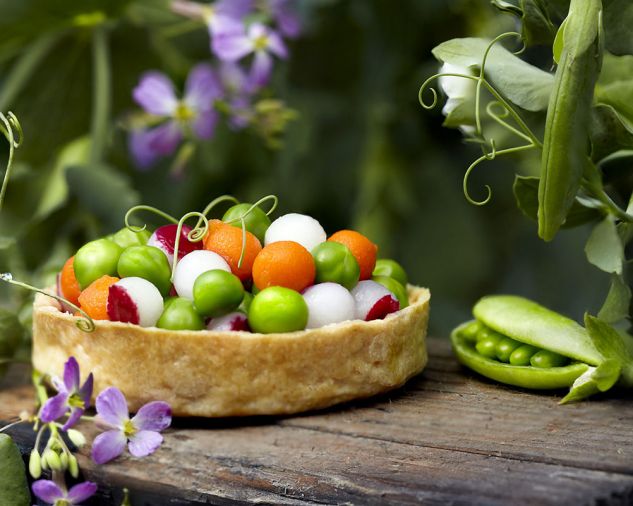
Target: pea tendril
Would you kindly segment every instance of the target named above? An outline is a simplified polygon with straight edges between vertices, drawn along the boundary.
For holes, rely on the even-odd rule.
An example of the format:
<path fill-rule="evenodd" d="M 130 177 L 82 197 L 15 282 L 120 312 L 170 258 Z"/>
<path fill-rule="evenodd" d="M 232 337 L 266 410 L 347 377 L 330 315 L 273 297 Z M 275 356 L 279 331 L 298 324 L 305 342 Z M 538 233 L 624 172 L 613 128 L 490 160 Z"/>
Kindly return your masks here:
<path fill-rule="evenodd" d="M 164 212 L 159 209 L 152 206 L 142 205 L 138 205 L 129 209 L 126 214 L 124 219 L 126 227 L 132 232 L 139 233 L 146 229 L 147 225 L 145 224 L 141 227 L 130 224 L 130 219 L 133 214 L 139 211 L 148 211 L 153 213 L 176 225 L 179 221 L 178 219 Z"/>
<path fill-rule="evenodd" d="M 23 140 L 23 131 L 18 119 L 12 112 L 8 112 L 6 116 L 2 113 L 0 113 L 0 131 L 6 138 L 9 144 L 9 154 L 5 173 L 0 191 L 0 210 L 2 207 L 11 173 L 12 166 L 15 149 L 19 148 Z"/>
<path fill-rule="evenodd" d="M 177 265 L 179 261 L 178 256 L 182 229 L 185 223 L 189 218 L 197 216 L 200 222 L 204 223 L 202 227 L 196 228 L 189 233 L 188 238 L 191 242 L 198 242 L 203 240 L 208 231 L 209 224 L 205 214 L 195 211 L 184 214 L 178 222 L 178 225 L 176 233 L 174 246 L 172 272 L 171 279 L 173 281 Z"/>
<path fill-rule="evenodd" d="M 55 299 L 58 301 L 67 305 L 77 312 L 81 313 L 82 316 L 77 319 L 76 326 L 83 331 L 89 333 L 94 331 L 96 327 L 93 319 L 82 309 L 65 298 L 60 296 L 35 287 L 26 283 L 13 279 L 12 273 L 2 273 L 0 276 L 0 280 L 8 283 L 17 286 L 42 294 Z"/>

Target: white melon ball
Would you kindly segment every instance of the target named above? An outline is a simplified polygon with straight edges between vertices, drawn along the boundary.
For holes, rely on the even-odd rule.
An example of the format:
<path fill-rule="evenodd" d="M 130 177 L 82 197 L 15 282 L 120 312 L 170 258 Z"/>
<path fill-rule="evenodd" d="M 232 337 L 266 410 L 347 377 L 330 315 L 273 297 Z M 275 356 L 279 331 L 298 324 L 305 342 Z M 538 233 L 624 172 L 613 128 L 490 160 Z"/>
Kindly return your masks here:
<path fill-rule="evenodd" d="M 126 277 L 110 286 L 106 308 L 111 321 L 127 322 L 145 327 L 155 326 L 163 311 L 163 299 L 157 287 L 150 282 L 140 277 Z"/>
<path fill-rule="evenodd" d="M 233 312 L 216 318 L 214 318 L 208 323 L 207 328 L 208 330 L 217 331 L 250 331 L 246 314 L 239 312 Z"/>
<path fill-rule="evenodd" d="M 356 318 L 366 321 L 378 319 L 382 319 L 389 314 L 397 311 L 401 308 L 399 302 L 395 295 L 382 285 L 372 280 L 365 280 L 359 282 L 351 292 L 356 304 Z"/>
<path fill-rule="evenodd" d="M 327 240 L 327 236 L 323 228 L 317 220 L 307 215 L 295 213 L 291 213 L 279 217 L 271 223 L 265 234 L 265 245 L 280 241 L 293 241 L 298 243 L 305 247 L 309 252 L 317 245 Z"/>
<path fill-rule="evenodd" d="M 177 264 L 173 281 L 174 287 L 178 295 L 193 301 L 193 286 L 198 276 L 207 271 L 217 269 L 224 270 L 231 273 L 230 267 L 223 257 L 214 252 L 206 250 L 199 250 L 186 254 Z"/>
<path fill-rule="evenodd" d="M 355 302 L 353 297 L 349 291 L 340 284 L 329 282 L 325 282 L 307 288 L 303 293 L 304 299 L 308 306 L 309 316 L 306 328 L 310 329 L 322 327 L 327 325 L 355 319 Z"/>

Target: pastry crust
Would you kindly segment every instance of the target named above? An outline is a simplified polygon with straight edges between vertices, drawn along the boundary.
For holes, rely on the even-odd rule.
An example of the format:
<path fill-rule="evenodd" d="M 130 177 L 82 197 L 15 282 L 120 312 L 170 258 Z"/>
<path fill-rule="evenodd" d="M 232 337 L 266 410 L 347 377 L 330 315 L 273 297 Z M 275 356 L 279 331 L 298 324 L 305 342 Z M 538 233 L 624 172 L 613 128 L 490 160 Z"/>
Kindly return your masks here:
<path fill-rule="evenodd" d="M 170 403 L 174 415 L 211 417 L 288 414 L 326 407 L 349 400 L 371 396 L 399 387 L 423 369 L 427 361 L 425 339 L 429 313 L 430 291 L 409 285 L 410 306 L 384 319 L 369 322 L 351 321 L 311 330 L 279 334 L 259 334 L 243 332 L 172 331 L 117 322 L 97 321 L 95 331 L 87 334 L 76 327 L 77 318 L 61 311 L 58 301 L 40 294 L 35 297 L 33 316 L 33 366 L 44 373 L 61 376 L 64 362 L 72 355 L 76 358 L 83 372 L 93 371 L 96 393 L 109 386 L 116 386 L 126 395 L 131 412 L 153 399 Z"/>

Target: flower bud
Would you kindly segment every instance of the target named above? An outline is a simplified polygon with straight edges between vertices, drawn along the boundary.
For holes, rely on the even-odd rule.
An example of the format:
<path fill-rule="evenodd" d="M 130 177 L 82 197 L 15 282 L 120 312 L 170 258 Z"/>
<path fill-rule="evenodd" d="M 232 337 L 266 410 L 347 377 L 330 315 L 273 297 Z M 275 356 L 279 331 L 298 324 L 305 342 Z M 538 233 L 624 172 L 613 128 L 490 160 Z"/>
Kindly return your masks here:
<path fill-rule="evenodd" d="M 42 460 L 38 451 L 34 448 L 31 452 L 29 460 L 29 472 L 31 476 L 35 479 L 40 478 L 42 469 Z"/>
<path fill-rule="evenodd" d="M 70 473 L 73 478 L 78 478 L 79 474 L 79 472 L 78 463 L 76 458 L 74 455 L 70 454 L 68 457 L 68 468 Z"/>
<path fill-rule="evenodd" d="M 49 468 L 48 463 L 46 457 L 46 452 L 44 452 L 41 456 L 40 460 L 41 470 L 48 470 Z"/>
<path fill-rule="evenodd" d="M 82 432 L 78 430 L 74 429 L 67 429 L 67 436 L 75 446 L 79 448 L 83 447 L 86 443 L 86 439 Z"/>
<path fill-rule="evenodd" d="M 62 467 L 61 460 L 58 454 L 54 451 L 50 449 L 46 449 L 44 453 L 44 457 L 47 463 L 51 470 L 56 471 L 62 471 Z"/>
<path fill-rule="evenodd" d="M 68 455 L 65 451 L 59 455 L 62 468 L 62 470 L 66 470 L 68 467 L 69 462 Z"/>

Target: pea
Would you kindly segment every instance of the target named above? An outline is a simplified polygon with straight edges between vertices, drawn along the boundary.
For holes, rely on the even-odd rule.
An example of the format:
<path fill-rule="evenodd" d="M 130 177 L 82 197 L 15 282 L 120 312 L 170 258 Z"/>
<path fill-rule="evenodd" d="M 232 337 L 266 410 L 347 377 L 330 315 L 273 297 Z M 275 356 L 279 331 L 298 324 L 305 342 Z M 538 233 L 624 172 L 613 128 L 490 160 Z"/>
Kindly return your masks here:
<path fill-rule="evenodd" d="M 476 349 L 479 354 L 487 358 L 494 359 L 496 358 L 496 349 L 498 342 L 502 339 L 500 335 L 491 334 L 488 337 L 478 340 L 476 345 Z"/>
<path fill-rule="evenodd" d="M 495 337 L 497 340 L 501 339 L 502 335 L 499 333 L 488 327 L 484 326 L 482 326 L 482 328 L 477 332 L 476 339 L 477 342 L 487 339 L 491 337 Z"/>
<path fill-rule="evenodd" d="M 539 350 L 535 347 L 530 345 L 524 344 L 519 347 L 512 352 L 509 358 L 510 365 L 525 366 L 530 365 L 530 360 L 533 355 Z"/>
<path fill-rule="evenodd" d="M 460 333 L 467 341 L 472 342 L 476 342 L 477 335 L 479 331 L 483 328 L 483 324 L 479 321 L 475 320 L 466 325 L 463 329 L 461 329 Z"/>
<path fill-rule="evenodd" d="M 204 328 L 204 322 L 202 318 L 195 309 L 192 301 L 181 297 L 173 297 L 166 301 L 163 312 L 156 325 L 159 328 L 171 330 L 200 330 Z"/>
<path fill-rule="evenodd" d="M 253 295 L 249 292 L 245 291 L 244 293 L 244 297 L 237 310 L 245 314 L 248 314 L 249 309 L 253 299 Z"/>
<path fill-rule="evenodd" d="M 308 320 L 308 308 L 306 302 L 298 292 L 284 287 L 275 286 L 264 289 L 254 297 L 249 309 L 248 318 L 251 329 L 255 332 L 265 333 L 290 332 L 304 329 Z"/>
<path fill-rule="evenodd" d="M 331 282 L 340 284 L 349 290 L 355 287 L 358 282 L 360 275 L 360 268 L 358 262 L 348 247 L 340 243 L 334 242 L 322 242 L 312 249 L 312 254 L 315 262 L 316 272 L 316 283 Z"/>
<path fill-rule="evenodd" d="M 406 308 L 409 304 L 408 296 L 406 288 L 399 282 L 395 279 L 390 277 L 384 276 L 373 276 L 372 279 L 382 285 L 395 295 L 398 300 L 400 304 L 400 309 Z"/>
<path fill-rule="evenodd" d="M 107 239 L 99 239 L 90 242 L 81 247 L 77 252 L 73 264 L 74 271 L 77 279 L 82 290 L 97 279 L 105 275 L 116 276 L 119 258 L 123 250 L 118 244 L 111 240 Z"/>
<path fill-rule="evenodd" d="M 246 230 L 250 232 L 256 236 L 263 245 L 264 242 L 265 234 L 272 221 L 261 208 L 255 206 L 251 211 L 244 219 Z M 242 203 L 233 206 L 227 210 L 222 219 L 225 223 L 231 221 L 231 225 L 241 228 L 241 220 L 238 218 L 248 211 L 252 204 L 248 203 Z"/>
<path fill-rule="evenodd" d="M 233 274 L 223 270 L 217 269 L 204 272 L 196 278 L 193 288 L 193 297 L 194 305 L 199 314 L 204 316 L 215 317 L 221 316 L 237 309 L 244 297 L 244 288 L 239 278 Z"/>
<path fill-rule="evenodd" d="M 159 290 L 164 297 L 169 293 L 171 286 L 171 270 L 169 262 L 164 252 L 158 248 L 151 246 L 139 245 L 129 247 L 124 250 L 119 259 L 117 267 L 118 274 L 121 278 L 128 277 L 139 277 L 147 280 L 154 284 Z"/>
<path fill-rule="evenodd" d="M 545 368 L 557 367 L 561 367 L 567 365 L 569 361 L 567 357 L 551 351 L 547 350 L 540 350 L 533 355 L 530 360 L 530 364 L 534 367 Z"/>
<path fill-rule="evenodd" d="M 408 277 L 403 267 L 397 262 L 391 259 L 377 259 L 372 275 L 373 276 L 387 276 L 393 278 L 405 287 L 408 285 Z"/>
<path fill-rule="evenodd" d="M 134 232 L 126 227 L 117 232 L 109 238 L 112 240 L 124 249 L 133 246 L 146 245 L 151 235 L 150 231 L 144 230 L 138 232 Z"/>
<path fill-rule="evenodd" d="M 497 343 L 496 350 L 496 356 L 498 360 L 505 363 L 509 362 L 511 354 L 518 348 L 523 344 L 508 337 L 504 337 Z"/>

